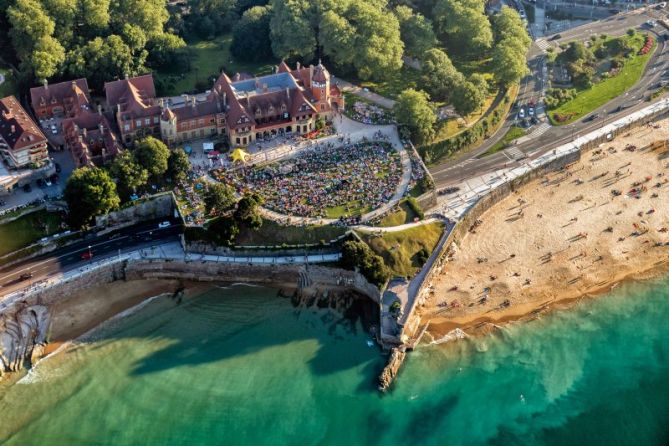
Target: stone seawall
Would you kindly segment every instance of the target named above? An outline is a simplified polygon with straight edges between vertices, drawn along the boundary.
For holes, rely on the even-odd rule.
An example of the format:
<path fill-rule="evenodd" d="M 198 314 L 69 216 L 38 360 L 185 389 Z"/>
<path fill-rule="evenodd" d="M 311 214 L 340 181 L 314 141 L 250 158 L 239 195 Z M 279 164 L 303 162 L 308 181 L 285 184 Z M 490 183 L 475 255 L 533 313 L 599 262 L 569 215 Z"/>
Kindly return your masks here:
<path fill-rule="evenodd" d="M 251 283 L 280 289 L 299 298 L 326 300 L 335 299 L 339 296 L 365 296 L 377 304 L 380 302 L 380 291 L 357 272 L 318 266 L 290 265 L 269 265 L 265 266 L 195 261 L 137 260 L 121 260 L 81 274 L 75 278 L 46 288 L 28 292 L 11 303 L 0 307 L 0 374 L 19 370 L 31 364 L 40 357 L 49 337 L 53 309 L 57 304 L 89 289 L 119 281 L 130 282 L 148 280 L 216 282 L 234 283 L 238 282 Z M 89 299 L 97 299 L 98 295 L 91 295 Z M 332 307 L 342 308 L 338 303 Z"/>

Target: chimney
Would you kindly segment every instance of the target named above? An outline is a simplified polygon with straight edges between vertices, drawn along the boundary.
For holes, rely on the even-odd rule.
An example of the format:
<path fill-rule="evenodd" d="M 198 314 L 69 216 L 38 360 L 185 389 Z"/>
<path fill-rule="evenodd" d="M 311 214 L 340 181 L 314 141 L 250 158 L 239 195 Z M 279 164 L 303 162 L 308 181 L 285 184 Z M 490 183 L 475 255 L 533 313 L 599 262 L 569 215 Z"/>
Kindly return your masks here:
<path fill-rule="evenodd" d="M 279 71 L 279 67 L 277 64 L 275 67 L 275 73 L 278 73 Z"/>
<path fill-rule="evenodd" d="M 290 99 L 290 91 L 289 87 L 286 87 L 286 93 L 287 99 Z"/>
<path fill-rule="evenodd" d="M 117 112 L 120 113 L 121 111 L 121 104 L 119 104 L 121 103 L 117 104 Z"/>
<path fill-rule="evenodd" d="M 98 104 L 97 106 L 97 110 L 99 115 L 102 115 L 102 108 L 101 104 Z"/>
<path fill-rule="evenodd" d="M 227 92 L 223 92 L 223 98 L 224 108 L 227 109 Z"/>
<path fill-rule="evenodd" d="M 44 79 L 43 81 L 43 85 L 45 90 L 48 91 L 48 83 L 47 79 Z"/>
<path fill-rule="evenodd" d="M 15 125 L 11 125 L 11 128 L 10 129 L 12 134 L 15 133 L 16 129 Z"/>
<path fill-rule="evenodd" d="M 191 104 L 192 108 L 195 108 L 196 106 L 196 99 L 197 98 L 193 97 L 191 99 Z"/>
<path fill-rule="evenodd" d="M 83 136 L 86 137 L 87 135 L 87 130 L 85 127 L 82 132 Z"/>
<path fill-rule="evenodd" d="M 314 66 L 312 63 L 309 67 L 309 82 L 311 85 L 313 75 L 314 67 Z"/>
<path fill-rule="evenodd" d="M 100 135 L 104 135 L 104 126 L 101 122 L 98 126 L 99 132 L 102 134 Z"/>
<path fill-rule="evenodd" d="M 300 62 L 297 62 L 296 66 L 298 71 L 300 70 L 301 66 Z"/>

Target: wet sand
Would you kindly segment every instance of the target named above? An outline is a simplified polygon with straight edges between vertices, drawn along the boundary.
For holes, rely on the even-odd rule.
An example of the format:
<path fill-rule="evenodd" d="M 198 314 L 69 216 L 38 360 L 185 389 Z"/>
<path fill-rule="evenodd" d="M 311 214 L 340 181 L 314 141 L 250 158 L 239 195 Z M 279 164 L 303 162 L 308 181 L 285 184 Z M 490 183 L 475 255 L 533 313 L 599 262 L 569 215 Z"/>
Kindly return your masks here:
<path fill-rule="evenodd" d="M 480 224 L 466 235 L 454 249 L 454 254 L 434 283 L 434 292 L 422 314 L 432 322 L 429 331 L 436 337 L 456 328 L 466 329 L 531 317 L 546 310 L 567 306 L 585 297 L 605 293 L 622 280 L 640 280 L 659 276 L 668 272 L 669 248 L 669 145 L 662 142 L 669 139 L 669 119 L 654 127 L 642 127 L 584 154 L 581 161 L 560 172 L 555 172 L 526 185 L 482 215 Z M 636 150 L 625 149 L 635 145 Z"/>

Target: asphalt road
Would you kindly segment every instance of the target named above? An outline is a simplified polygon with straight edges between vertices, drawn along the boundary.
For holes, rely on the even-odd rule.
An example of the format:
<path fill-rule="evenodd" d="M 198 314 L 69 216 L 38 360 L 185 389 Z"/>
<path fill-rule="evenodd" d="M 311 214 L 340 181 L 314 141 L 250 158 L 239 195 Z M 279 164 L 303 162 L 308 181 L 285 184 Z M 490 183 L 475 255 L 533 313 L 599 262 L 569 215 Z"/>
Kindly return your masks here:
<path fill-rule="evenodd" d="M 144 223 L 123 229 L 104 236 L 90 236 L 81 241 L 36 258 L 0 270 L 0 296 L 2 296 L 74 269 L 128 252 L 153 246 L 171 241 L 178 241 L 182 229 L 180 225 L 173 222 L 172 226 L 162 229 L 158 228 L 158 223 L 164 219 Z M 82 254 L 89 252 L 89 245 L 93 255 L 90 260 L 83 259 Z M 29 279 L 21 280 L 21 275 L 29 273 L 33 275 Z"/>
<path fill-rule="evenodd" d="M 667 13 L 653 9 L 644 9 L 618 15 L 606 20 L 591 23 L 560 33 L 561 37 L 555 40 L 556 44 L 577 39 L 584 39 L 593 34 L 623 35 L 629 28 L 637 28 L 642 26 L 657 37 L 658 47 L 648 64 L 644 74 L 638 83 L 623 95 L 609 102 L 578 121 L 569 125 L 552 127 L 541 136 L 513 147 L 521 151 L 527 156 L 538 156 L 583 134 L 596 129 L 649 105 L 644 99 L 657 85 L 663 77 L 669 79 L 666 73 L 669 68 L 668 44 L 664 41 L 664 34 L 669 32 L 659 25 L 653 28 L 646 27 L 645 22 L 651 18 L 655 19 Z M 513 111 L 503 127 L 479 148 L 436 166 L 430 167 L 430 171 L 434 178 L 438 189 L 459 184 L 467 179 L 521 163 L 508 157 L 503 151 L 483 158 L 477 158 L 504 135 L 515 118 Z M 541 92 L 542 76 L 539 71 L 544 54 L 537 45 L 533 44 L 528 57 L 532 74 L 522 82 L 518 102 L 522 104 L 537 97 Z M 601 117 L 593 121 L 588 121 L 588 117 L 597 112 Z"/>

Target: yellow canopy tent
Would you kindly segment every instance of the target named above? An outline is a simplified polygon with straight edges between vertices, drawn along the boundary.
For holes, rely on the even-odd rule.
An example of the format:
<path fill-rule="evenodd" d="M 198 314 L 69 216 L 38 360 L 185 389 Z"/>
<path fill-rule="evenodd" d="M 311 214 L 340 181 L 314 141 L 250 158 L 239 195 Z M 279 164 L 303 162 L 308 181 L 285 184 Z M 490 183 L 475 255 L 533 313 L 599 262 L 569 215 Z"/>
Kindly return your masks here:
<path fill-rule="evenodd" d="M 234 150 L 233 151 L 230 155 L 233 162 L 239 162 L 246 163 L 246 159 L 249 155 L 247 152 L 242 149 L 238 148 Z"/>

